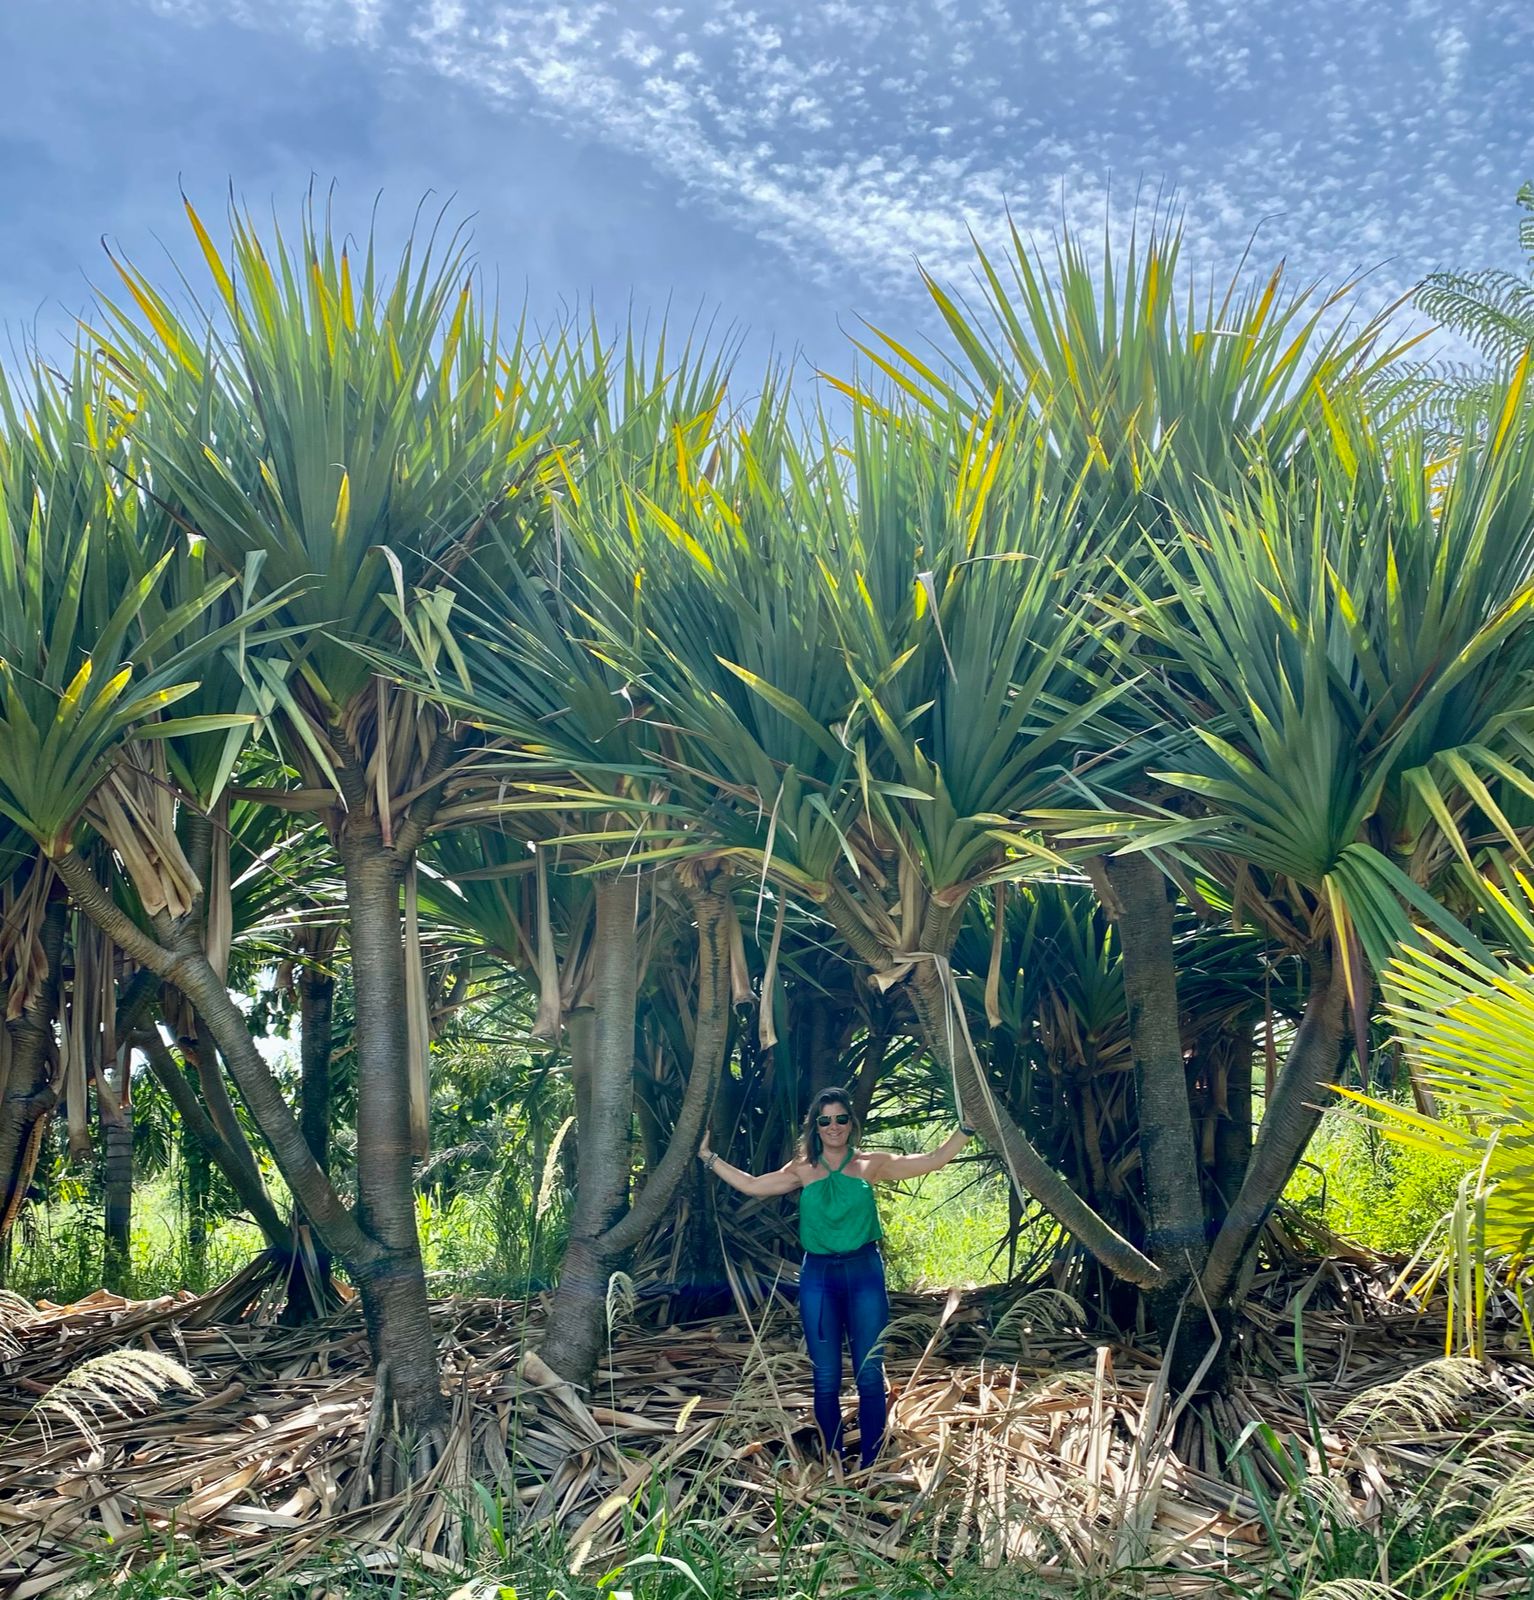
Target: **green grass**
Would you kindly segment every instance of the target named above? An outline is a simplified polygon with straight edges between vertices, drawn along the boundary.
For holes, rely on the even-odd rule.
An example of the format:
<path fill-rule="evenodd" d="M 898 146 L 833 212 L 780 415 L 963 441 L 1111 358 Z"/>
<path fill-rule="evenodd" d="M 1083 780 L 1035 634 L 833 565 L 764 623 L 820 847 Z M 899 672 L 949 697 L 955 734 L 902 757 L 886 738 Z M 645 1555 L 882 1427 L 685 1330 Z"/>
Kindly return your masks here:
<path fill-rule="evenodd" d="M 1358 1112 L 1329 1110 L 1302 1166 L 1285 1197 L 1341 1236 L 1387 1253 L 1411 1253 L 1452 1204 L 1461 1169 L 1452 1159 L 1391 1144 Z M 905 1291 L 996 1282 L 1006 1273 L 1007 1180 L 970 1162 L 958 1162 L 918 1180 L 880 1190 L 880 1203 L 891 1286 Z M 557 1201 L 539 1218 L 512 1170 L 499 1170 L 448 1198 L 421 1196 L 418 1213 L 427 1268 L 435 1292 L 510 1294 L 554 1281 L 563 1241 L 564 1216 Z M 147 1297 L 186 1287 L 198 1292 L 225 1281 L 262 1247 L 257 1229 L 235 1218 L 211 1227 L 205 1257 L 196 1261 L 187 1248 L 183 1207 L 173 1168 L 135 1187 L 132 1247 L 133 1292 Z M 29 1206 L 16 1228 L 6 1282 L 26 1297 L 70 1301 L 92 1293 L 101 1283 L 101 1222 L 84 1185 L 76 1185 L 51 1206 Z"/>
<path fill-rule="evenodd" d="M 427 1270 L 434 1292 L 509 1294 L 552 1280 L 563 1245 L 563 1218 L 557 1206 L 538 1219 L 495 1181 L 443 1201 L 431 1195 L 418 1198 L 418 1218 Z M 181 1195 L 173 1174 L 164 1174 L 134 1186 L 130 1293 L 145 1298 L 185 1289 L 200 1293 L 227 1281 L 264 1247 L 256 1226 L 236 1217 L 210 1226 L 205 1254 L 199 1262 L 188 1249 Z M 102 1220 L 99 1208 L 84 1194 L 43 1206 L 28 1206 L 16 1226 L 5 1283 L 28 1299 L 69 1303 L 100 1289 L 102 1278 Z"/>
<path fill-rule="evenodd" d="M 163 1177 L 135 1186 L 133 1224 L 130 1242 L 131 1294 L 147 1298 L 186 1288 L 200 1293 L 228 1280 L 264 1247 L 260 1229 L 238 1218 L 223 1220 L 210 1228 L 205 1256 L 198 1262 L 188 1248 L 179 1194 L 172 1178 Z M 102 1221 L 100 1209 L 84 1196 L 45 1205 L 28 1206 L 16 1223 L 5 1281 L 8 1288 L 30 1299 L 68 1303 L 92 1294 L 102 1285 Z"/>
<path fill-rule="evenodd" d="M 564 1216 L 558 1193 L 542 1215 L 537 1215 L 523 1175 L 509 1160 L 488 1172 L 470 1174 L 456 1194 L 446 1198 L 435 1189 L 417 1197 L 418 1220 L 427 1270 L 435 1293 L 514 1294 L 552 1282 L 564 1248 Z M 191 1251 L 179 1156 L 134 1183 L 128 1294 L 146 1298 L 185 1289 L 200 1293 L 224 1283 L 261 1251 L 265 1243 L 258 1227 L 239 1217 L 209 1218 L 205 1250 L 199 1255 Z M 51 1201 L 25 1206 L 9 1239 L 3 1284 L 28 1299 L 70 1303 L 102 1287 L 103 1225 L 100 1198 L 89 1176 L 68 1171 L 53 1184 Z M 263 1178 L 280 1212 L 290 1209 L 285 1187 L 269 1160 L 262 1160 Z"/>
<path fill-rule="evenodd" d="M 1456 1188 L 1465 1170 L 1463 1164 L 1449 1157 L 1393 1144 L 1380 1134 L 1376 1124 L 1362 1113 L 1333 1108 L 1326 1113 L 1304 1163 L 1288 1186 L 1286 1198 L 1340 1236 L 1384 1253 L 1408 1255 L 1417 1249 L 1437 1221 L 1454 1205 Z"/>
<path fill-rule="evenodd" d="M 784 1506 L 779 1514 L 774 1553 L 732 1532 L 726 1519 L 709 1517 L 671 1523 L 662 1510 L 649 1530 L 634 1532 L 630 1549 L 610 1563 L 587 1563 L 577 1575 L 570 1571 L 570 1553 L 556 1538 L 519 1538 L 503 1523 L 501 1506 L 484 1490 L 463 1514 L 466 1555 L 458 1571 L 425 1566 L 405 1552 L 385 1561 L 342 1544 L 305 1560 L 291 1576 L 263 1576 L 258 1590 L 264 1600 L 404 1600 L 676 1600 L 936 1600 L 1023 1600 L 1042 1591 L 1016 1570 L 988 1569 L 967 1562 L 950 1569 L 915 1552 L 888 1556 L 839 1538 L 820 1521 Z M 89 1562 L 73 1595 L 89 1600 L 230 1600 L 254 1592 L 234 1582 L 212 1562 L 204 1563 L 194 1545 L 183 1540 L 168 1550 L 140 1550 L 125 1568 L 104 1555 Z M 655 1500 L 664 1503 L 665 1485 L 658 1485 Z"/>
<path fill-rule="evenodd" d="M 977 1167 L 956 1163 L 919 1179 L 880 1190 L 879 1201 L 890 1287 L 902 1290 L 967 1287 L 1004 1278 L 1008 1259 L 1004 1244 L 1009 1212 L 1007 1179 L 998 1175 L 977 1176 Z"/>

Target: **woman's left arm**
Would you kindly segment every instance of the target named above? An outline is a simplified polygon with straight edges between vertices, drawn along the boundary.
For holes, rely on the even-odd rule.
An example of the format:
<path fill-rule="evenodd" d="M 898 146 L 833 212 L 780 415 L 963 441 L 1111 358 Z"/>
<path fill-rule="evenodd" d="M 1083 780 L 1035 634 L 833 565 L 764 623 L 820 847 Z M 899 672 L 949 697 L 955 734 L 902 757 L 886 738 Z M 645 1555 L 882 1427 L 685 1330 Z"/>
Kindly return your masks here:
<path fill-rule="evenodd" d="M 880 1151 L 867 1152 L 866 1159 L 870 1169 L 866 1175 L 868 1181 L 875 1182 L 897 1181 L 923 1175 L 940 1169 L 954 1159 L 970 1141 L 972 1134 L 961 1128 L 953 1133 L 944 1143 L 931 1152 L 908 1154 Z"/>

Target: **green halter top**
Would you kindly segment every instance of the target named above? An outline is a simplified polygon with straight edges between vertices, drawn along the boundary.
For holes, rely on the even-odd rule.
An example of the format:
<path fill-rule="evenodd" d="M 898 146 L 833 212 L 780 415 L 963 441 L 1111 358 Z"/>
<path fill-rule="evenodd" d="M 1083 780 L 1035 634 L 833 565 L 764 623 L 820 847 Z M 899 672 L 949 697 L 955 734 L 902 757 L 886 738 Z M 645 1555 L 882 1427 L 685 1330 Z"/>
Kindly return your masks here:
<path fill-rule="evenodd" d="M 849 1174 L 844 1171 L 854 1152 L 850 1145 L 841 1165 L 802 1189 L 800 1201 L 800 1236 L 803 1249 L 814 1254 L 841 1254 L 856 1250 L 882 1236 L 873 1188 L 866 1180 Z"/>

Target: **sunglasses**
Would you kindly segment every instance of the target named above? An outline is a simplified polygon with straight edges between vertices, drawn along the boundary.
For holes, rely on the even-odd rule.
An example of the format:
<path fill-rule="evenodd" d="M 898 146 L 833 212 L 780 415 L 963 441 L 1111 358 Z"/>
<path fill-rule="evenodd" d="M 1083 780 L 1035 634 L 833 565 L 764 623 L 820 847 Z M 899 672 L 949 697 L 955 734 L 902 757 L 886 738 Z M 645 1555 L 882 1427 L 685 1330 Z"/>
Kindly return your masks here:
<path fill-rule="evenodd" d="M 821 1115 L 817 1117 L 817 1126 L 824 1127 L 830 1126 L 833 1122 L 839 1126 L 847 1126 L 851 1120 L 850 1114 L 845 1113 L 834 1115 Z"/>

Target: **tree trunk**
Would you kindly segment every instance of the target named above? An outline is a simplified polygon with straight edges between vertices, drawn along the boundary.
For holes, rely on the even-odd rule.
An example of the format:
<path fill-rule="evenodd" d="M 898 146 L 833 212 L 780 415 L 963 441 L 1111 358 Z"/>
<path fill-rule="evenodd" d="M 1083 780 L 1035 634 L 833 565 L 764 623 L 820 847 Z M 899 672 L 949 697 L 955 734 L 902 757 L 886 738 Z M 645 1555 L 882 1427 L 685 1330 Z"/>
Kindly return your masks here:
<path fill-rule="evenodd" d="M 660 1166 L 650 1173 L 630 1212 L 608 1232 L 609 1247 L 624 1256 L 659 1222 L 681 1179 L 692 1169 L 727 1051 L 730 1023 L 730 891 L 716 878 L 708 886 L 689 888 L 688 899 L 695 916 L 699 949 L 698 996 L 691 1064 L 681 1106 Z"/>
<path fill-rule="evenodd" d="M 1216 1309 L 1231 1303 L 1246 1262 L 1265 1223 L 1318 1126 L 1330 1087 L 1337 1079 L 1344 1055 L 1347 986 L 1340 962 L 1333 962 L 1329 949 L 1315 949 L 1309 957 L 1309 990 L 1304 1014 L 1266 1108 L 1244 1179 L 1211 1249 L 1203 1280 L 1203 1293 Z"/>
<path fill-rule="evenodd" d="M 694 1170 L 680 1179 L 674 1201 L 679 1214 L 685 1213 L 685 1233 L 682 1243 L 679 1290 L 674 1316 L 684 1323 L 725 1314 L 731 1309 L 732 1299 L 724 1263 L 717 1203 L 717 1188 L 712 1176 L 696 1163 Z"/>
<path fill-rule="evenodd" d="M 854 1084 L 850 1085 L 853 1096 L 852 1110 L 859 1126 L 866 1126 L 877 1087 L 882 1076 L 890 1039 L 889 1034 L 881 1030 L 870 1030 L 865 1042 L 863 1058 Z"/>
<path fill-rule="evenodd" d="M 315 1160 L 323 1171 L 330 1172 L 331 1097 L 331 1065 L 333 1046 L 334 975 L 305 961 L 301 966 L 299 980 L 300 1020 L 300 1126 Z"/>
<path fill-rule="evenodd" d="M 127 1295 L 131 1288 L 131 1235 L 133 1176 L 133 1131 L 131 1097 L 127 1080 L 128 1068 L 126 1061 L 121 1069 L 125 1078 L 121 1092 L 107 1080 L 104 1070 L 97 1069 L 97 1106 L 102 1129 L 100 1170 L 104 1213 L 102 1286 L 110 1293 Z"/>
<path fill-rule="evenodd" d="M 595 1048 L 595 1013 L 590 1005 L 579 1005 L 570 1010 L 566 1022 L 575 1122 L 560 1146 L 561 1169 L 566 1190 L 572 1197 L 577 1193 L 582 1126 L 591 1127 L 590 1095 L 593 1052 Z"/>
<path fill-rule="evenodd" d="M 1209 1346 L 1211 1329 L 1200 1309 L 1188 1303 L 1188 1291 L 1202 1272 L 1209 1248 L 1182 1039 L 1173 942 L 1173 906 L 1162 872 L 1148 856 L 1140 852 L 1104 859 L 1101 864 L 1112 895 L 1104 905 L 1118 929 L 1136 1086 L 1141 1161 L 1149 1213 L 1146 1250 L 1164 1276 L 1150 1296 L 1150 1307 L 1168 1359 L 1172 1383 L 1179 1389 L 1189 1382 Z"/>
<path fill-rule="evenodd" d="M 855 1014 L 852 1008 L 812 982 L 813 975 L 794 984 L 789 995 L 789 1042 L 792 1064 L 798 1076 L 796 1110 L 802 1116 L 815 1094 L 828 1087 L 849 1087 L 842 1082 L 841 1059 L 851 1039 Z"/>
<path fill-rule="evenodd" d="M 590 1114 L 597 1142 L 582 1137 L 571 1238 L 541 1353 L 550 1366 L 571 1382 L 589 1385 L 606 1336 L 605 1296 L 611 1275 L 658 1222 L 693 1164 L 723 1064 L 730 1026 L 729 888 L 717 875 L 687 891 L 697 924 L 699 978 L 692 1061 L 682 1102 L 664 1155 L 628 1212 L 604 1228 L 599 1219 L 621 1205 L 627 1177 L 637 970 L 635 959 L 634 916 L 637 906 L 635 879 L 598 881 L 597 966 L 593 985 L 596 1011 L 590 1078 Z M 596 1193 L 588 1199 L 587 1180 L 596 1182 Z M 615 1193 L 610 1180 L 615 1173 L 622 1181 Z"/>
<path fill-rule="evenodd" d="M 44 1133 L 58 1098 L 57 1059 L 54 1024 L 59 1008 L 62 955 L 67 918 L 67 899 L 60 893 L 48 902 L 41 927 L 44 974 L 22 1015 L 5 1025 L 9 1031 L 10 1063 L 0 1093 L 0 1239 L 6 1238 L 26 1198 Z"/>
<path fill-rule="evenodd" d="M 352 965 L 357 1081 L 357 1219 L 377 1248 L 372 1261 L 355 1278 L 362 1300 L 376 1367 L 387 1370 L 391 1396 L 406 1433 L 433 1434 L 446 1422 L 447 1408 L 442 1391 L 417 1225 L 410 1107 L 411 1043 L 407 1020 L 405 958 L 400 896 L 404 858 L 381 843 L 374 823 L 355 817 L 355 830 L 342 841 Z"/>
<path fill-rule="evenodd" d="M 359 1103 L 359 1146 L 365 1142 L 371 1163 L 365 1212 L 371 1223 L 388 1228 L 387 1238 L 375 1238 L 347 1208 L 319 1163 L 222 980 L 208 960 L 197 915 L 174 919 L 161 912 L 150 937 L 121 909 L 76 851 L 63 856 L 54 866 L 86 914 L 131 957 L 179 989 L 196 1010 L 233 1076 L 293 1195 L 332 1254 L 345 1263 L 362 1296 L 374 1361 L 403 1432 L 430 1446 L 445 1418 L 424 1276 L 414 1226 L 408 1123 L 408 1064 L 401 1052 L 390 1067 L 386 1052 L 403 1027 L 403 966 L 397 871 L 364 845 L 347 862 L 348 889 L 362 895 L 362 912 L 353 905 L 352 949 L 359 980 L 359 1036 L 364 1009 L 371 1024 L 366 1058 L 359 1043 L 359 1079 L 371 1078 L 366 1106 Z M 400 1248 L 401 1219 L 409 1216 L 408 1237 Z M 417 1459 L 429 1465 L 435 1450 L 428 1448 Z"/>
<path fill-rule="evenodd" d="M 1252 1151 L 1253 1067 L 1255 1053 L 1254 1018 L 1247 1017 L 1240 1024 L 1243 1031 L 1223 1043 L 1223 1058 L 1216 1069 L 1223 1074 L 1223 1097 L 1216 1091 L 1216 1127 L 1213 1183 L 1216 1211 L 1213 1219 L 1217 1228 L 1222 1227 L 1233 1201 L 1245 1180 Z"/>
<path fill-rule="evenodd" d="M 557 1373 L 575 1383 L 589 1383 L 602 1349 L 606 1327 L 606 1293 L 611 1270 L 603 1236 L 626 1205 L 629 1179 L 632 1085 L 637 998 L 637 875 L 607 872 L 596 877 L 590 1055 L 577 1070 L 578 1143 L 575 1200 L 568 1243 L 540 1354 Z"/>
<path fill-rule="evenodd" d="M 289 1187 L 338 1256 L 350 1263 L 365 1264 L 376 1252 L 315 1161 L 271 1071 L 255 1045 L 244 1018 L 199 945 L 200 931 L 189 918 L 176 922 L 163 915 L 157 920 L 158 939 L 147 934 L 121 909 L 78 854 L 72 851 L 54 865 L 82 909 L 126 954 L 180 990 L 191 1003 L 224 1058 Z"/>
<path fill-rule="evenodd" d="M 176 1046 L 197 1087 L 188 1086 L 190 1105 L 178 1098 L 178 1110 L 204 1124 L 210 1141 L 208 1148 L 226 1173 L 237 1196 L 259 1223 L 261 1219 L 255 1196 L 267 1197 L 255 1154 L 233 1102 L 216 1051 L 202 1039 L 196 1017 L 184 1014 Z M 155 1056 L 151 1032 L 164 1050 L 157 1030 L 146 1030 L 142 1042 L 153 1067 Z M 169 1094 L 178 1093 L 167 1085 Z"/>
<path fill-rule="evenodd" d="M 180 1146 L 183 1165 L 187 1244 L 187 1286 L 199 1294 L 208 1288 L 208 1256 L 212 1179 L 212 1163 L 207 1148 L 192 1132 L 183 1118 L 180 1124 Z"/>
<path fill-rule="evenodd" d="M 332 972 L 306 959 L 301 965 L 298 979 L 300 1010 L 300 1127 L 320 1169 L 329 1174 L 332 1094 L 331 1075 L 335 978 Z M 290 1277 L 288 1298 L 281 1319 L 285 1325 L 300 1325 L 321 1316 L 335 1301 L 332 1254 L 300 1215 L 294 1219 L 295 1230 L 301 1230 Z"/>

